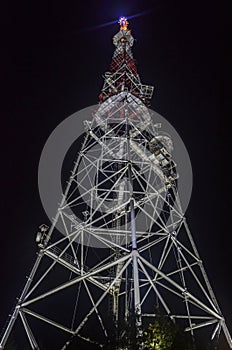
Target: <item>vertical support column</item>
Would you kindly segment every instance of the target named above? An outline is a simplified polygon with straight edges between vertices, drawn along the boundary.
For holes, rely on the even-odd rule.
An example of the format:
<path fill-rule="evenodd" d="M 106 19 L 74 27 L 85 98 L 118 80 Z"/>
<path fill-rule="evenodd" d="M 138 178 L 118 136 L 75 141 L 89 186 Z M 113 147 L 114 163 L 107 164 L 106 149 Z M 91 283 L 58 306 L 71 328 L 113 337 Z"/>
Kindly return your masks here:
<path fill-rule="evenodd" d="M 136 235 L 135 212 L 134 206 L 133 189 L 132 166 L 131 160 L 130 149 L 130 139 L 128 119 L 127 115 L 125 115 L 126 123 L 127 150 L 128 170 L 129 185 L 130 199 L 130 214 L 131 228 L 132 250 L 132 258 L 133 276 L 134 298 L 134 311 L 135 315 L 136 337 L 140 338 L 142 334 L 142 328 L 141 305 L 140 294 L 139 281 L 138 260 L 137 239 Z"/>
<path fill-rule="evenodd" d="M 133 270 L 134 291 L 134 307 L 136 322 L 136 331 L 137 337 L 140 337 L 142 334 L 142 327 L 141 308 L 140 293 L 139 286 L 139 282 L 138 263 L 138 252 L 137 250 L 133 250 L 132 254 Z"/>
<path fill-rule="evenodd" d="M 132 244 L 132 254 L 133 274 L 134 296 L 134 306 L 135 318 L 136 334 L 137 338 L 141 337 L 142 333 L 142 326 L 141 307 L 140 292 L 139 285 L 139 281 L 138 260 L 138 253 L 137 246 L 136 233 L 135 216 L 134 203 L 134 199 L 132 198 L 130 202 L 131 218 L 131 222 Z"/>

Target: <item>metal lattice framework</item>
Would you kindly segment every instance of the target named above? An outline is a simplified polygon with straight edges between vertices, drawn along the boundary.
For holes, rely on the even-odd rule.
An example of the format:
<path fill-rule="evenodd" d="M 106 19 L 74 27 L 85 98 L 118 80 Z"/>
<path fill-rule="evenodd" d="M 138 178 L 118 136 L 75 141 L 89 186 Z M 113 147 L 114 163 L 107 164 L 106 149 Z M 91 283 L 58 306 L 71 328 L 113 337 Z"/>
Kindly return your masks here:
<path fill-rule="evenodd" d="M 49 230 L 47 226 L 41 225 L 37 240 L 40 249 L 34 266 L 1 339 L 0 348 L 4 349 L 16 320 L 21 320 L 31 348 L 40 349 L 39 339 L 36 333 L 35 320 L 56 329 L 65 336 L 61 349 L 66 349 L 75 336 L 91 344 L 105 345 L 111 338 L 120 337 L 120 324 L 126 323 L 133 316 L 136 328 L 137 337 L 141 336 L 143 323 L 154 318 L 157 304 L 163 314 L 167 315 L 174 321 L 178 319 L 191 334 L 199 328 L 205 327 L 210 330 L 212 339 L 223 330 L 230 348 L 232 348 L 232 341 L 221 312 L 211 287 L 182 210 L 178 192 L 178 178 L 175 161 L 172 157 L 172 141 L 170 137 L 161 133 L 153 123 L 147 106 L 153 92 L 153 87 L 141 84 L 131 51 L 133 38 L 124 19 L 119 32 L 113 39 L 116 49 L 112 60 L 111 71 L 106 74 L 99 105 L 91 121 L 85 121 L 86 132 L 82 137 L 83 143 L 53 223 Z"/>

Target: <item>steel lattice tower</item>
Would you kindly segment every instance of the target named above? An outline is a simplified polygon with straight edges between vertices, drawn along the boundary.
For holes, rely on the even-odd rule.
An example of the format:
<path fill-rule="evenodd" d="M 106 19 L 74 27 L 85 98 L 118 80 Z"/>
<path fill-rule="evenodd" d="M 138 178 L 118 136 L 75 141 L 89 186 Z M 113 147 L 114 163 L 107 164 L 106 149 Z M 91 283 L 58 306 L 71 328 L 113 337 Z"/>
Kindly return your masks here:
<path fill-rule="evenodd" d="M 199 328 L 206 327 L 211 333 L 212 338 L 218 336 L 222 330 L 231 349 L 232 340 L 208 279 L 182 210 L 178 193 L 178 182 L 177 167 L 172 155 L 173 143 L 170 137 L 161 133 L 156 125 L 152 121 L 148 107 L 153 93 L 153 87 L 141 83 L 131 49 L 134 41 L 125 18 L 120 18 L 120 31 L 112 38 L 115 48 L 109 72 L 104 74 L 104 84 L 99 97 L 100 101 L 91 121 L 85 121 L 86 131 L 82 139 L 82 146 L 76 161 L 53 223 L 49 230 L 46 225 L 41 226 L 37 238 L 39 249 L 36 261 L 1 339 L 0 348 L 4 349 L 16 322 L 21 322 L 31 349 L 41 349 L 40 340 L 35 321 L 53 328 L 66 337 L 60 348 L 67 349 L 75 337 L 92 344 L 105 345 L 110 339 L 120 337 L 123 326 L 131 322 L 135 325 L 135 338 L 140 339 L 143 323 L 156 317 L 155 305 L 159 305 L 159 312 L 183 324 L 184 328 L 192 334 Z M 64 235 L 60 233 L 57 225 L 63 228 Z"/>

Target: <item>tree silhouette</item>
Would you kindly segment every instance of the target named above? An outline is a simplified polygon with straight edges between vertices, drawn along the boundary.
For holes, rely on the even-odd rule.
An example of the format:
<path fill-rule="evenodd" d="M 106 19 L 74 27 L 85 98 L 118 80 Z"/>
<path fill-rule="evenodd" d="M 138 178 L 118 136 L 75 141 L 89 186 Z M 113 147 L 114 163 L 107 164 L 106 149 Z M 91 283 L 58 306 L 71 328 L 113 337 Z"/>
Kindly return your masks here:
<path fill-rule="evenodd" d="M 192 342 L 189 336 L 178 326 L 174 323 L 169 318 L 162 316 L 157 316 L 152 323 L 149 324 L 147 329 L 143 333 L 143 341 L 144 345 L 143 345 L 142 349 L 151 350 L 193 350 Z"/>
<path fill-rule="evenodd" d="M 121 330 L 118 340 L 111 341 L 104 349 L 109 350 L 193 350 L 192 341 L 188 334 L 187 334 L 169 318 L 161 315 L 157 315 L 152 322 L 147 325 L 144 330 L 141 338 L 136 338 L 136 332 L 135 328 L 131 324 L 131 323 L 124 325 L 124 331 Z"/>

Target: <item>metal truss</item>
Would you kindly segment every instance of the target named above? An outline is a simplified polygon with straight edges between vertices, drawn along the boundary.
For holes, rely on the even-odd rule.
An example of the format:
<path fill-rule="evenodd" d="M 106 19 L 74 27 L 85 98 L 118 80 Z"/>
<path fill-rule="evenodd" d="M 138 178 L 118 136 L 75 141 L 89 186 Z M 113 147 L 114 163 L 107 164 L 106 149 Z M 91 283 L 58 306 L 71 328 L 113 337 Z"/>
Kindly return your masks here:
<path fill-rule="evenodd" d="M 137 338 L 141 337 L 143 325 L 156 317 L 158 305 L 159 312 L 182 324 L 185 330 L 193 334 L 200 328 L 204 327 L 209 330 L 209 337 L 214 338 L 223 332 L 231 349 L 232 340 L 208 279 L 182 210 L 178 190 L 178 177 L 175 161 L 172 157 L 173 146 L 171 138 L 159 132 L 151 120 L 148 109 L 132 88 L 129 92 L 116 81 L 121 79 L 120 66 L 118 71 L 111 76 L 113 83 L 106 79 L 103 91 L 107 97 L 99 106 L 91 121 L 85 121 L 86 130 L 83 143 L 52 225 L 49 229 L 42 225 L 36 239 L 40 249 L 35 263 L 0 341 L 0 348 L 4 349 L 16 322 L 21 322 L 31 349 L 41 349 L 39 331 L 50 336 L 51 328 L 63 336 L 56 338 L 62 350 L 67 349 L 75 337 L 92 344 L 102 346 L 113 338 L 120 337 L 120 326 L 128 322 L 132 318 L 135 324 Z M 131 73 L 126 73 L 126 79 L 130 79 L 132 85 L 140 84 Z M 109 90 L 113 86 L 117 88 L 111 96 L 107 95 Z M 126 33 L 120 32 L 120 38 L 124 37 Z"/>
<path fill-rule="evenodd" d="M 223 331 L 231 348 L 232 342 L 223 317 L 217 303 L 181 208 L 177 190 L 178 185 L 177 174 L 173 171 L 174 167 L 172 158 L 152 123 L 146 131 L 140 128 L 141 116 L 134 109 L 132 99 L 131 104 L 118 102 L 114 104 L 105 119 L 104 132 L 102 127 L 104 106 L 96 114 L 91 122 L 86 122 L 87 131 L 84 142 L 53 224 L 49 232 L 41 236 L 39 242 L 40 250 L 35 264 L 1 341 L 2 349 L 17 317 L 21 320 L 32 349 L 39 349 L 38 341 L 29 321 L 29 317 L 37 319 L 66 333 L 72 337 L 78 336 L 94 343 L 105 344 L 111 333 L 109 326 L 128 320 L 130 314 L 135 313 L 137 331 L 141 332 L 143 320 L 154 317 L 155 311 L 151 306 L 158 302 L 163 313 L 175 320 L 181 320 L 186 330 L 192 333 L 197 329 L 206 326 L 211 329 L 212 337 Z M 42 307 L 43 313 L 39 312 L 41 303 L 48 306 L 54 296 L 64 305 L 71 300 L 64 300 L 63 292 L 69 289 L 75 296 L 70 312 L 71 323 L 63 323 L 59 315 L 64 307 L 58 307 L 53 318 L 49 316 L 47 306 Z M 53 272 L 57 264 L 68 273 L 68 279 L 57 282 Z M 107 306 L 111 302 L 112 323 L 108 323 Z M 92 340 L 88 332 L 93 326 L 98 330 L 96 335 Z M 171 166 L 162 163 L 162 153 L 164 147 L 166 159 Z M 153 153 L 155 140 L 159 146 L 159 152 L 155 149 L 155 158 Z M 45 269 L 39 268 L 46 257 Z M 67 348 L 70 341 L 68 339 L 61 349 Z M 56 227 L 64 234 L 59 234 Z"/>

